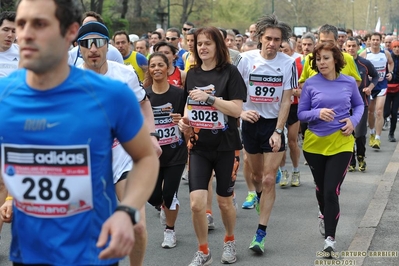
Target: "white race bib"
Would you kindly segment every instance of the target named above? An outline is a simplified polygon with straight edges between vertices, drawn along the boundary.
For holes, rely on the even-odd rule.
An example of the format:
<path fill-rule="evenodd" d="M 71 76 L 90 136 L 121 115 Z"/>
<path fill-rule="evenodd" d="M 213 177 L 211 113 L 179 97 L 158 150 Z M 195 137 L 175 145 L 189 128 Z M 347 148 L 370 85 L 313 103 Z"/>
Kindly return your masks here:
<path fill-rule="evenodd" d="M 255 103 L 275 103 L 280 102 L 281 98 L 278 95 L 282 95 L 283 85 L 283 76 L 275 76 L 256 74 L 250 74 L 249 78 L 249 82 L 248 91 L 251 101 Z"/>
<path fill-rule="evenodd" d="M 188 97 L 187 101 L 188 117 L 190 126 L 203 129 L 223 129 L 225 126 L 225 115 L 219 110 L 203 102 L 195 101 Z"/>
<path fill-rule="evenodd" d="M 45 218 L 62 218 L 91 210 L 93 207 L 90 156 L 89 145 L 51 146 L 37 145 L 1 144 L 1 168 L 4 181 L 10 193 L 14 198 L 16 207 L 21 211 L 28 215 Z"/>

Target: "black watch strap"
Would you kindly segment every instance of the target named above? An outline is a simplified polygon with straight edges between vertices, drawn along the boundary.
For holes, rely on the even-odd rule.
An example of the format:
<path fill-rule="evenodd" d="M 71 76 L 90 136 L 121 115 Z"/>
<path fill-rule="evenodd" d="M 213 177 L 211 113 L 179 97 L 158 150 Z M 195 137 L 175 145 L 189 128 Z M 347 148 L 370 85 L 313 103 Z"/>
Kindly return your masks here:
<path fill-rule="evenodd" d="M 160 136 L 158 132 L 152 132 L 151 131 L 150 136 L 152 136 L 156 137 L 159 142 Z"/>
<path fill-rule="evenodd" d="M 115 210 L 115 212 L 118 211 L 122 211 L 127 213 L 130 217 L 133 225 L 137 224 L 139 222 L 140 218 L 140 214 L 139 210 L 136 209 L 125 205 L 118 205 Z"/>

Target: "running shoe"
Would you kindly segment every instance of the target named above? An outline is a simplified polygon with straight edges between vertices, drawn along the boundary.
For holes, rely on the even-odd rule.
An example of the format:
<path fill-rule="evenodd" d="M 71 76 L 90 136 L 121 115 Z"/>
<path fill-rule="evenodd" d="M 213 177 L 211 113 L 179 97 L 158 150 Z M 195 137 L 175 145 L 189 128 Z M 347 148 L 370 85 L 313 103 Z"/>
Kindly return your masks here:
<path fill-rule="evenodd" d="M 396 137 L 395 139 L 394 135 L 388 135 L 388 138 L 389 142 L 396 142 Z"/>
<path fill-rule="evenodd" d="M 233 200 L 232 198 L 234 208 L 235 208 L 237 212 L 238 208 L 238 205 L 236 201 L 236 195 L 234 192 L 233 196 Z"/>
<path fill-rule="evenodd" d="M 281 180 L 282 176 L 282 172 L 279 166 L 277 173 L 276 174 L 276 184 L 279 184 Z"/>
<path fill-rule="evenodd" d="M 356 169 L 356 165 L 349 165 L 348 168 L 348 172 L 354 172 Z"/>
<path fill-rule="evenodd" d="M 164 209 L 163 205 L 162 207 L 161 205 L 160 217 L 160 221 L 161 225 L 165 226 L 166 224 L 166 215 Z"/>
<path fill-rule="evenodd" d="M 325 230 L 324 217 L 320 212 L 318 217 L 319 219 L 319 230 L 322 236 L 325 236 Z"/>
<path fill-rule="evenodd" d="M 215 225 L 214 220 L 212 214 L 208 213 L 206 213 L 208 224 L 208 230 L 213 230 L 215 229 Z"/>
<path fill-rule="evenodd" d="M 249 247 L 249 249 L 253 250 L 255 253 L 259 254 L 263 254 L 264 252 L 264 248 L 266 232 L 262 230 L 258 229 Z"/>
<path fill-rule="evenodd" d="M 257 212 L 258 215 L 260 215 L 260 198 L 256 196 L 255 208 Z"/>
<path fill-rule="evenodd" d="M 211 264 L 213 261 L 210 250 L 208 248 L 208 253 L 206 256 L 202 251 L 198 251 L 196 252 L 192 261 L 189 265 L 190 266 L 204 266 L 211 265 Z"/>
<path fill-rule="evenodd" d="M 256 193 L 250 192 L 249 191 L 247 198 L 246 196 L 246 201 L 242 204 L 242 208 L 245 209 L 253 209 L 255 205 L 256 199 Z"/>
<path fill-rule="evenodd" d="M 282 171 L 282 177 L 280 182 L 279 183 L 280 187 L 284 188 L 288 186 L 289 180 L 289 175 L 287 170 L 283 170 L 285 171 Z"/>
<path fill-rule="evenodd" d="M 224 242 L 222 258 L 221 259 L 221 263 L 226 264 L 230 264 L 236 262 L 236 242 L 234 241 L 229 241 L 225 243 Z"/>
<path fill-rule="evenodd" d="M 390 125 L 390 121 L 389 117 L 384 120 L 384 124 L 382 130 L 385 131 L 388 129 L 389 129 Z"/>
<path fill-rule="evenodd" d="M 324 247 L 323 251 L 325 252 L 325 258 L 332 258 L 333 256 L 332 252 L 333 253 L 335 252 L 335 248 L 336 242 L 331 236 L 328 236 L 325 240 Z M 335 258 L 335 255 L 334 256 Z"/>
<path fill-rule="evenodd" d="M 183 180 L 187 182 L 188 182 L 188 167 L 187 164 L 183 172 L 182 176 L 182 180 Z"/>
<path fill-rule="evenodd" d="M 301 185 L 300 180 L 300 172 L 294 172 L 292 173 L 291 182 L 291 186 L 294 187 L 299 187 Z"/>
<path fill-rule="evenodd" d="M 358 156 L 357 158 L 358 160 L 359 168 L 358 168 L 360 172 L 365 172 L 367 167 L 367 165 L 365 161 L 363 156 Z"/>
<path fill-rule="evenodd" d="M 166 229 L 164 231 L 164 240 L 162 244 L 160 245 L 164 248 L 172 248 L 176 246 L 176 235 L 174 230 Z"/>
<path fill-rule="evenodd" d="M 381 142 L 380 139 L 375 139 L 373 143 L 372 148 L 376 149 L 380 149 Z"/>
<path fill-rule="evenodd" d="M 375 134 L 370 134 L 369 145 L 371 148 L 373 146 L 375 138 Z"/>

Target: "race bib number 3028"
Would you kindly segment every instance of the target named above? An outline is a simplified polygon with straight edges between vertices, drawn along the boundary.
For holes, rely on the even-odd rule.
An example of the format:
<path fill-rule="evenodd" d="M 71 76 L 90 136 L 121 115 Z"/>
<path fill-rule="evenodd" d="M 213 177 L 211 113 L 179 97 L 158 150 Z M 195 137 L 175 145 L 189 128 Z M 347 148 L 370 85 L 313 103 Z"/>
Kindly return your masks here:
<path fill-rule="evenodd" d="M 4 181 L 10 193 L 14 198 L 16 207 L 21 211 L 32 216 L 48 218 L 59 218 L 69 216 L 93 209 L 89 145 L 59 146 L 25 145 L 5 144 L 1 144 L 1 169 Z"/>
<path fill-rule="evenodd" d="M 187 107 L 189 123 L 191 126 L 204 129 L 223 129 L 225 126 L 225 117 L 223 113 L 214 107 L 202 102 L 195 101 L 188 97 L 187 102 Z"/>

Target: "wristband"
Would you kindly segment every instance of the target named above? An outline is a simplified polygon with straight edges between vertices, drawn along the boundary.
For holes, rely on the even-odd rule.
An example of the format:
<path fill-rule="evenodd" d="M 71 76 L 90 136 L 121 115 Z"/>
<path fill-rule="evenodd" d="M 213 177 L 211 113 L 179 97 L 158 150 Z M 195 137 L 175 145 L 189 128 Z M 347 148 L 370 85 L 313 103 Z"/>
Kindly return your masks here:
<path fill-rule="evenodd" d="M 12 200 L 13 200 L 13 197 L 11 196 L 7 196 L 5 200 L 5 201 Z"/>

